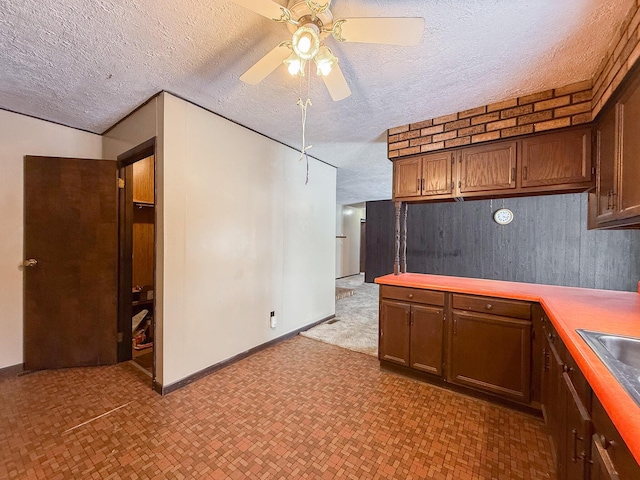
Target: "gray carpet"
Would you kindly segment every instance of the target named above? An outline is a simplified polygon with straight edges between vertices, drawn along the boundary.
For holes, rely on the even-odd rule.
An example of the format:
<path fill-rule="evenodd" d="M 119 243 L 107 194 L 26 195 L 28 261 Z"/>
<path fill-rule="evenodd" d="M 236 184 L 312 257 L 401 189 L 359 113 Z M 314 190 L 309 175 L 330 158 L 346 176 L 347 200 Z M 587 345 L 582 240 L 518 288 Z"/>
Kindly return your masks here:
<path fill-rule="evenodd" d="M 336 280 L 336 287 L 354 289 L 353 295 L 336 301 L 336 315 L 334 319 L 319 325 L 301 334 L 301 335 L 351 350 L 374 356 L 378 355 L 378 284 L 364 284 L 364 275 L 360 274 Z"/>

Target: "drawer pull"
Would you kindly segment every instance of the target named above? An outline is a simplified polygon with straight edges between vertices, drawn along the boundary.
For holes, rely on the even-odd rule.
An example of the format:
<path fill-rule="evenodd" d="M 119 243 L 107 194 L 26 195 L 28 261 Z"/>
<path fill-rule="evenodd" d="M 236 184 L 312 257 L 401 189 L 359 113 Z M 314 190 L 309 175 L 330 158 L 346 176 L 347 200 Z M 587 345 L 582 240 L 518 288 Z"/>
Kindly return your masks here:
<path fill-rule="evenodd" d="M 487 304 L 486 307 L 487 310 L 491 310 L 493 307 L 493 305 L 491 304 Z"/>
<path fill-rule="evenodd" d="M 415 296 L 411 293 L 409 295 L 408 293 L 408 298 L 411 299 Z"/>

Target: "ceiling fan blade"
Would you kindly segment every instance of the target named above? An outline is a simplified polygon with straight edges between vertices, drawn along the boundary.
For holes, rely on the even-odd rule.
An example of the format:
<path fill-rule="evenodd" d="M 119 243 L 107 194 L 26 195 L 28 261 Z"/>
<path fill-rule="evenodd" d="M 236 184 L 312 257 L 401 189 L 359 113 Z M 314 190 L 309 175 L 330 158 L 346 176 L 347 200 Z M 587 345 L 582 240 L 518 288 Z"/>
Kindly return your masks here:
<path fill-rule="evenodd" d="M 283 13 L 283 7 L 277 3 L 271 0 L 231 0 L 232 2 L 255 12 L 267 18 L 275 20 L 280 19 Z"/>
<path fill-rule="evenodd" d="M 291 51 L 285 41 L 269 52 L 243 74 L 240 78 L 241 81 L 251 85 L 255 85 L 259 83 L 276 69 L 291 53 Z"/>
<path fill-rule="evenodd" d="M 424 18 L 348 18 L 334 22 L 334 27 L 333 34 L 338 40 L 346 42 L 354 42 L 398 45 L 407 46 L 419 44 L 424 31 Z"/>
<path fill-rule="evenodd" d="M 351 95 L 351 91 L 339 66 L 336 64 L 327 76 L 321 76 L 333 100 L 337 102 Z"/>

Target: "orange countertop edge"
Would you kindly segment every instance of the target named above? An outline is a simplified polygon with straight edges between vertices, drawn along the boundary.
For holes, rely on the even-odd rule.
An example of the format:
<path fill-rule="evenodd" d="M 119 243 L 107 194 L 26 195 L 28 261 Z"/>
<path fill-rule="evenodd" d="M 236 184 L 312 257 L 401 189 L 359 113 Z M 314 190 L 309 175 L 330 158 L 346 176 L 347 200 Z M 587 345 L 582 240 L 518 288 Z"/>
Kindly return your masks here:
<path fill-rule="evenodd" d="M 640 408 L 575 330 L 583 329 L 634 337 L 640 337 L 640 293 L 512 282 L 425 274 L 405 273 L 398 275 L 388 275 L 374 279 L 377 284 L 453 292 L 539 302 L 549 317 L 557 331 L 632 453 L 640 465 Z"/>

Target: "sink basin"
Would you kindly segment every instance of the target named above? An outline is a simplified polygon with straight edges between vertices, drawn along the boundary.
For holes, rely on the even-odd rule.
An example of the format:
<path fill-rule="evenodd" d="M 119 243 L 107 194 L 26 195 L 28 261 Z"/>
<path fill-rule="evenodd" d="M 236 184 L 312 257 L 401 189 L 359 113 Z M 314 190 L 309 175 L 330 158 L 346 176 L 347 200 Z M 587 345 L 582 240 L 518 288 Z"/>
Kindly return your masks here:
<path fill-rule="evenodd" d="M 640 369 L 640 339 L 627 337 L 623 337 L 611 335 L 600 335 L 597 338 L 613 357 L 617 360 L 633 368 Z"/>
<path fill-rule="evenodd" d="M 640 338 L 627 337 L 592 331 L 578 329 L 576 331 L 596 354 L 618 381 L 627 391 L 640 407 Z"/>

